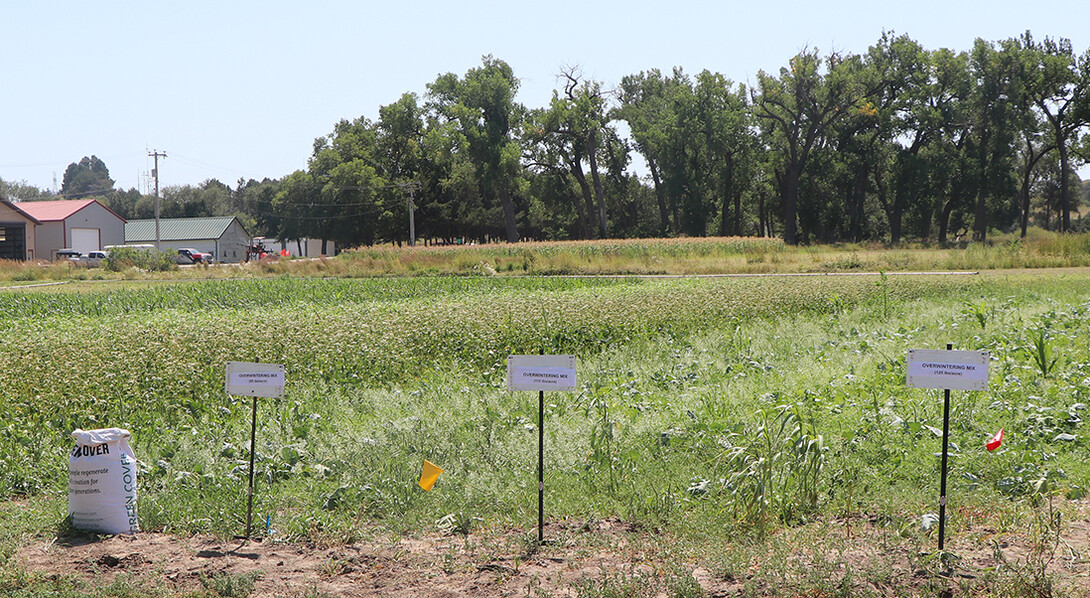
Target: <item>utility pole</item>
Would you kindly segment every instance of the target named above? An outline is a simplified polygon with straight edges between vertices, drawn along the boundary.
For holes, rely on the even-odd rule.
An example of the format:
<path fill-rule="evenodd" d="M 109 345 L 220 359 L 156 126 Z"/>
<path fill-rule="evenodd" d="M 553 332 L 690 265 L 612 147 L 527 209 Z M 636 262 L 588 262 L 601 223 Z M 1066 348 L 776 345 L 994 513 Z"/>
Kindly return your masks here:
<path fill-rule="evenodd" d="M 155 182 L 155 200 L 154 204 L 155 220 L 155 229 L 156 249 L 161 251 L 160 230 L 160 203 L 159 190 L 158 161 L 159 157 L 167 158 L 166 152 L 160 152 L 154 150 L 147 155 L 154 157 L 154 167 L 152 172 Z"/>
<path fill-rule="evenodd" d="M 409 192 L 410 196 L 409 201 L 409 211 L 410 233 L 410 246 L 415 247 L 415 216 L 414 193 L 414 188 L 409 186 Z"/>
<path fill-rule="evenodd" d="M 397 185 L 404 190 L 407 189 L 409 193 L 409 202 L 408 200 L 410 234 L 409 243 L 410 247 L 414 247 L 416 238 L 415 231 L 415 214 L 414 191 L 420 189 L 420 184 L 416 181 Z"/>

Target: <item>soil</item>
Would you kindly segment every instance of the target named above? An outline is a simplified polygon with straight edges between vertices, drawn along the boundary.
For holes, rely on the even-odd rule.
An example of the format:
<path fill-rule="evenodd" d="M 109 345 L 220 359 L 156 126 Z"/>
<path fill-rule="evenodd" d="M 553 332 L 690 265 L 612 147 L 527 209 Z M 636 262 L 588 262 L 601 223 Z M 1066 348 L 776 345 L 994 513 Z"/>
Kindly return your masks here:
<path fill-rule="evenodd" d="M 252 597 L 332 596 L 452 597 L 549 596 L 579 596 L 593 584 L 635 584 L 641 596 L 694 595 L 725 597 L 744 593 L 823 596 L 852 570 L 849 584 L 866 586 L 866 595 L 897 596 L 921 594 L 972 595 L 1023 579 L 1032 583 L 1034 569 L 1039 563 L 1056 583 L 1051 595 L 1090 596 L 1090 501 L 1066 505 L 1062 533 L 1048 542 L 1051 558 L 1037 559 L 1031 550 L 1035 544 L 1027 532 L 998 533 L 987 514 L 959 528 L 947 547 L 961 559 L 951 572 L 919 553 L 935 540 L 924 535 L 915 543 L 891 532 L 888 523 L 862 516 L 786 529 L 764 542 L 737 547 L 744 555 L 735 567 L 722 564 L 722 545 L 702 555 L 668 540 L 658 530 L 644 529 L 614 519 L 552 523 L 545 529 L 546 544 L 534 550 L 536 532 L 517 529 L 407 538 L 381 536 L 340 546 L 248 540 L 230 540 L 149 533 L 119 536 L 79 536 L 41 540 L 21 547 L 15 561 L 30 572 L 46 576 L 74 576 L 98 587 L 120 581 L 177 592 L 197 591 L 226 576 L 257 575 Z M 687 594 L 670 585 L 680 578 L 691 584 Z M 997 547 L 1007 565 L 997 561 Z"/>

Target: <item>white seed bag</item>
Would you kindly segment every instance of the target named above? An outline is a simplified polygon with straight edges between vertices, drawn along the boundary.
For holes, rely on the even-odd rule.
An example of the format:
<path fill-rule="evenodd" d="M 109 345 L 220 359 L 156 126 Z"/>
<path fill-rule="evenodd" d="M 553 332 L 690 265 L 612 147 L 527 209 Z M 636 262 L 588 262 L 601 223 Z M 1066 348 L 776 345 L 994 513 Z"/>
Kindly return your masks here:
<path fill-rule="evenodd" d="M 137 481 L 137 462 L 128 443 L 131 434 L 126 430 L 114 428 L 86 431 L 78 429 L 71 434 L 77 443 L 70 456 L 68 497 L 69 511 L 73 527 L 84 530 L 113 534 L 125 534 L 138 532 L 136 479 Z"/>

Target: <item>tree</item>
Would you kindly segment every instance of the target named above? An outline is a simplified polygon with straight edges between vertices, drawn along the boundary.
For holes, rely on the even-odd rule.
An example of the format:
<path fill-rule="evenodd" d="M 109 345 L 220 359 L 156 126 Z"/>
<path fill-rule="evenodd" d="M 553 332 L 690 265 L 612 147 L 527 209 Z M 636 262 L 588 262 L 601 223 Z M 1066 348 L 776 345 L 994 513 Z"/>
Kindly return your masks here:
<path fill-rule="evenodd" d="M 648 72 L 623 77 L 619 89 L 620 106 L 613 110 L 613 117 L 627 123 L 637 150 L 647 163 L 655 194 L 659 216 L 659 234 L 664 236 L 671 232 L 678 233 L 680 228 L 676 202 L 667 197 L 660 170 L 660 163 L 668 154 L 668 132 L 675 120 L 669 99 L 671 84 L 656 68 Z"/>
<path fill-rule="evenodd" d="M 889 128 L 883 136 L 891 145 L 891 161 L 888 165 L 888 183 L 893 192 L 878 194 L 888 221 L 891 244 L 902 241 L 905 213 L 911 209 L 918 217 L 932 212 L 927 206 L 935 199 L 930 158 L 935 153 L 928 148 L 941 140 L 949 126 L 957 101 L 967 94 L 968 84 L 965 57 L 943 49 L 930 53 L 909 37 L 884 34 L 878 43 L 868 51 L 868 61 L 875 67 L 885 83 L 878 106 L 880 110 L 889 110 L 888 123 L 884 114 L 880 126 Z M 918 224 L 919 235 L 927 237 L 930 221 L 928 217 L 926 222 Z M 881 190 L 887 181 L 878 173 L 875 180 Z"/>
<path fill-rule="evenodd" d="M 434 83 L 428 85 L 432 108 L 444 123 L 452 124 L 459 134 L 466 150 L 486 205 L 497 201 L 502 208 L 503 222 L 502 229 L 508 242 L 519 242 L 513 193 L 516 180 L 521 174 L 521 147 L 514 135 L 526 109 L 513 100 L 519 85 L 510 65 L 489 55 L 482 58 L 482 66 L 469 70 L 462 79 L 451 73 L 439 76 Z"/>
<path fill-rule="evenodd" d="M 849 115 L 851 109 L 877 90 L 864 88 L 858 74 L 862 65 L 859 57 L 834 54 L 821 61 L 816 50 L 805 50 L 791 59 L 788 67 L 781 68 L 779 79 L 762 71 L 758 72 L 758 86 L 752 92 L 755 116 L 761 121 L 766 139 L 775 155 L 774 173 L 779 190 L 784 222 L 784 242 L 791 245 L 798 244 L 799 183 L 811 154 L 832 126 Z"/>
<path fill-rule="evenodd" d="M 53 194 L 48 191 L 40 189 L 29 184 L 24 181 L 15 182 L 11 181 L 6 181 L 0 178 L 0 199 L 14 202 L 25 201 L 33 201 L 54 199 Z"/>
<path fill-rule="evenodd" d="M 620 88 L 620 106 L 614 111 L 615 117 L 628 123 L 636 146 L 648 164 L 658 205 L 660 234 L 667 232 L 682 233 L 692 236 L 705 236 L 718 219 L 718 234 L 739 234 L 742 227 L 742 198 L 752 187 L 754 153 L 757 145 L 744 87 L 738 86 L 720 74 L 704 70 L 693 79 L 676 67 L 670 77 L 663 77 L 658 70 L 623 78 Z"/>
<path fill-rule="evenodd" d="M 1026 93 L 1030 101 L 1043 116 L 1050 128 L 1054 147 L 1058 153 L 1061 172 L 1066 174 L 1060 177 L 1060 231 L 1065 232 L 1070 229 L 1070 213 L 1073 203 L 1073 192 L 1066 173 L 1073 172 L 1074 168 L 1071 161 L 1072 148 L 1078 141 L 1079 131 L 1090 125 L 1090 68 L 1090 50 L 1076 58 L 1069 39 L 1054 40 L 1047 37 L 1040 42 L 1035 42 L 1028 30 L 1020 39 L 1022 53 L 1024 57 Z"/>
<path fill-rule="evenodd" d="M 422 181 L 425 170 L 434 175 L 434 168 L 426 168 L 422 144 L 424 132 L 423 108 L 419 105 L 417 95 L 406 92 L 397 102 L 379 108 L 379 120 L 376 125 L 375 169 L 393 187 L 387 191 L 390 203 L 405 204 L 406 210 L 390 205 L 392 211 L 388 224 L 391 228 L 380 233 L 383 237 L 392 240 L 410 239 L 408 233 L 408 218 L 398 221 L 398 215 L 408 212 L 408 202 L 411 196 L 417 212 L 421 217 L 413 219 L 416 227 L 416 232 L 422 232 L 426 241 L 439 222 L 435 202 L 438 195 L 435 191 L 436 181 L 430 174 L 427 181 Z"/>
<path fill-rule="evenodd" d="M 405 212 L 390 201 L 390 185 L 378 172 L 377 140 L 378 135 L 375 125 L 363 117 L 351 121 L 343 120 L 336 124 L 333 133 L 315 140 L 307 171 L 297 171 L 283 180 L 273 202 L 281 217 L 277 236 L 286 240 L 298 240 L 305 237 L 322 239 L 325 254 L 324 241 L 332 240 L 342 247 L 373 243 L 380 238 L 388 238 L 394 220 Z"/>
<path fill-rule="evenodd" d="M 531 186 L 541 208 L 532 210 L 533 226 L 539 230 L 554 227 L 553 218 L 544 214 L 544 209 L 553 213 L 570 212 L 576 225 L 566 236 L 583 239 L 594 238 L 594 198 L 586 177 L 582 155 L 582 145 L 576 142 L 581 137 L 572 134 L 567 122 L 570 118 L 570 106 L 554 91 L 553 98 L 548 108 L 529 111 L 524 124 L 524 138 L 528 143 L 525 156 L 529 167 L 537 176 L 532 177 Z"/>
<path fill-rule="evenodd" d="M 970 140 L 970 148 L 974 148 L 976 201 L 973 222 L 973 237 L 975 241 L 985 242 L 989 226 L 1000 224 L 999 214 L 1003 198 L 1013 196 L 1013 183 L 1014 139 L 1018 123 L 1017 99 L 1021 94 L 1022 79 L 1017 47 L 1013 40 L 1005 41 L 997 48 L 991 43 L 978 39 L 969 55 L 970 74 L 977 83 L 971 96 L 970 116 L 973 131 Z"/>
<path fill-rule="evenodd" d="M 694 150 L 689 159 L 694 183 L 704 187 L 699 196 L 703 198 L 702 205 L 693 204 L 694 210 L 689 210 L 690 233 L 706 234 L 707 226 L 718 214 L 720 235 L 741 234 L 742 205 L 741 200 L 751 172 L 751 158 L 756 148 L 751 117 L 744 85 L 736 85 L 722 75 L 705 70 L 697 75 L 694 83 L 689 84 L 686 77 L 684 84 L 678 86 L 678 112 L 681 117 L 679 129 Z"/>
<path fill-rule="evenodd" d="M 70 164 L 65 171 L 60 195 L 66 198 L 75 198 L 93 195 L 103 195 L 112 190 L 114 182 L 109 176 L 108 168 L 100 159 L 93 155 L 89 157 L 84 157 L 77 163 Z"/>
<path fill-rule="evenodd" d="M 245 181 L 240 180 L 235 193 L 242 198 L 235 215 L 250 232 L 256 236 L 275 236 L 282 226 L 282 219 L 278 211 L 274 209 L 274 201 L 280 189 L 280 181 L 266 178 L 259 182 L 253 179 Z"/>
<path fill-rule="evenodd" d="M 283 178 L 276 194 L 273 199 L 273 211 L 277 216 L 278 225 L 275 231 L 266 228 L 267 233 L 274 232 L 277 237 L 285 241 L 300 240 L 309 236 L 319 236 L 312 233 L 319 228 L 319 221 L 332 219 L 330 215 L 323 205 L 320 211 L 316 205 L 319 201 L 318 187 L 310 174 L 302 170 L 298 170 Z"/>
<path fill-rule="evenodd" d="M 130 188 L 128 191 L 116 190 L 104 196 L 102 202 L 106 207 L 113 211 L 126 220 L 131 220 L 141 218 L 137 214 L 137 208 L 143 195 L 136 188 Z"/>
<path fill-rule="evenodd" d="M 581 224 L 582 236 L 589 237 L 592 228 L 600 239 L 609 237 L 609 219 L 599 161 L 608 161 L 609 140 L 616 137 L 616 132 L 609 126 L 605 98 L 599 82 L 583 80 L 577 69 L 567 69 L 561 75 L 565 81 L 563 94 L 554 90 L 549 108 L 531 112 L 527 138 L 543 146 L 534 165 L 570 174 L 578 186 L 583 203 L 575 201 L 575 208 Z"/>
<path fill-rule="evenodd" d="M 189 218 L 234 215 L 234 193 L 229 187 L 216 179 L 209 179 L 195 187 L 190 185 L 168 186 L 162 192 L 160 215 L 165 218 Z"/>
<path fill-rule="evenodd" d="M 1019 151 L 1019 173 L 1021 186 L 1020 191 L 1020 236 L 1024 239 L 1027 235 L 1031 209 L 1031 192 L 1035 184 L 1041 177 L 1038 167 L 1041 160 L 1050 154 L 1055 147 L 1050 141 L 1041 139 L 1041 135 L 1032 129 L 1023 129 L 1021 144 Z"/>

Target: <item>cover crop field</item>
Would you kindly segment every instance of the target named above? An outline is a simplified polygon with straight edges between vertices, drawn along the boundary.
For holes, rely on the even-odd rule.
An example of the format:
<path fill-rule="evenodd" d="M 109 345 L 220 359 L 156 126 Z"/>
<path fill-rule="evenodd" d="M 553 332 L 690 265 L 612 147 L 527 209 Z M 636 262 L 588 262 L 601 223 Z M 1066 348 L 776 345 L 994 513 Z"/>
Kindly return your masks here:
<path fill-rule="evenodd" d="M 128 429 L 140 464 L 139 515 L 145 532 L 227 539 L 244 529 L 250 401 L 224 394 L 224 363 L 253 360 L 287 366 L 285 398 L 259 400 L 255 511 L 265 543 L 325 549 L 412 539 L 459 538 L 437 554 L 433 575 L 491 574 L 491 585 L 477 594 L 614 596 L 785 595 L 1087 595 L 1087 517 L 1090 447 L 1083 422 L 1090 396 L 1090 274 L 1085 269 L 954 276 L 845 276 L 674 279 L 516 278 L 300 279 L 107 282 L 81 289 L 0 290 L 0 530 L 0 590 L 18 595 L 232 595 L 224 584 L 268 595 L 335 595 L 334 580 L 378 571 L 336 555 L 304 586 L 281 586 L 268 567 L 250 577 L 231 571 L 180 581 L 110 577 L 31 565 L 26 548 L 73 536 L 64 525 L 70 431 L 114 426 Z M 953 392 L 947 554 L 934 554 L 942 404 L 940 392 L 905 388 L 905 355 L 909 348 L 942 348 L 990 351 L 990 387 L 984 392 Z M 537 393 L 508 393 L 504 384 L 506 355 L 541 353 L 578 355 L 578 391 L 546 394 L 546 547 L 535 547 Z M 622 566 L 573 579 L 527 576 L 531 564 L 572 557 L 581 549 L 623 555 Z M 445 469 L 431 493 L 415 485 L 425 458 Z M 1007 431 L 1001 449 L 988 453 L 985 444 L 1000 427 Z"/>

